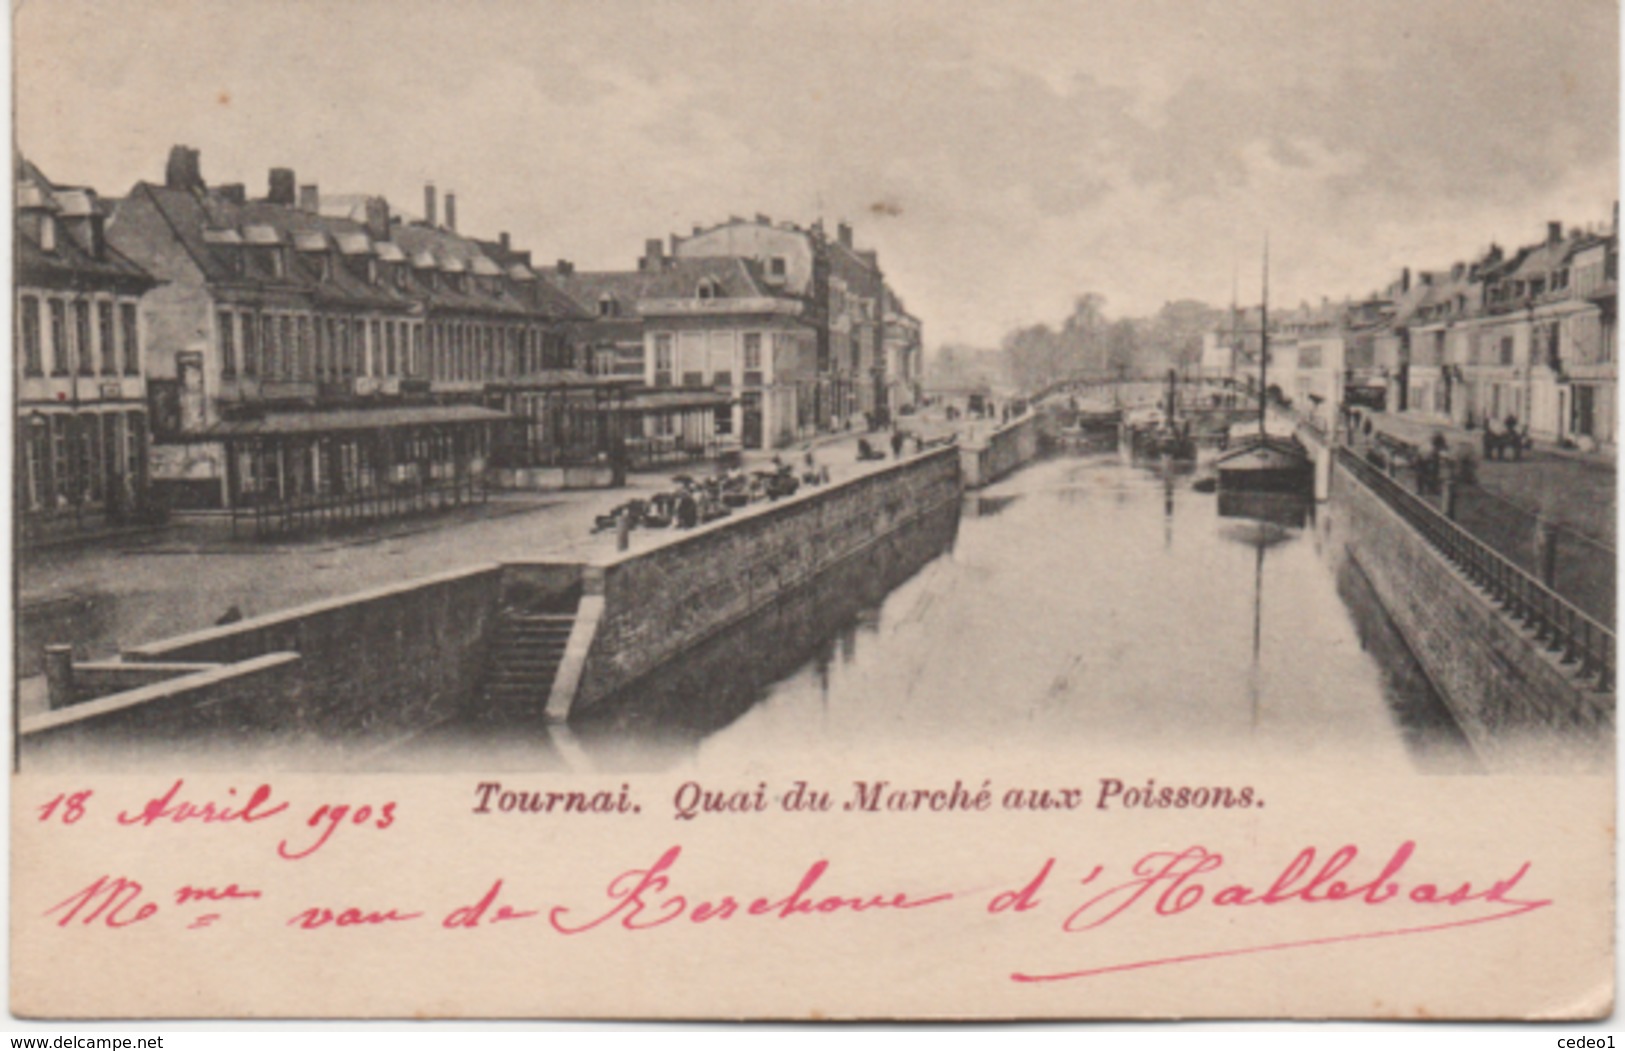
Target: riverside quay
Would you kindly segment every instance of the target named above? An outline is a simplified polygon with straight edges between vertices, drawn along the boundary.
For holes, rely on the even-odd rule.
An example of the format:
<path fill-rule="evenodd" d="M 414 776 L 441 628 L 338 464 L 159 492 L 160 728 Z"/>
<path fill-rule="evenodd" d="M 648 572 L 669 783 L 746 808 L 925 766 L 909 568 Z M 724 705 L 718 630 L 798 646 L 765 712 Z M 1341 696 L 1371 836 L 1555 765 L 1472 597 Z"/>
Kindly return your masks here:
<path fill-rule="evenodd" d="M 62 761 L 143 765 L 175 755 L 234 764 L 246 756 L 299 769 L 557 769 L 586 753 L 596 765 L 634 769 L 677 762 L 699 750 L 752 752 L 791 737 L 805 743 L 997 740 L 1035 747 L 1106 738 L 1132 748 L 1248 747 L 1267 753 L 1351 753 L 1432 772 L 1597 768 L 1610 754 L 1614 680 L 1611 621 L 1561 593 L 1562 575 L 1528 568 L 1471 529 L 1466 510 L 1501 464 L 1479 464 L 1480 478 L 1421 493 L 1394 437 L 1272 413 L 1310 458 L 1305 493 L 1215 491 L 1209 448 L 1189 463 L 1135 458 L 1110 428 L 1080 442 L 1080 398 L 1155 403 L 1161 382 L 1087 378 L 1056 386 L 1008 416 L 923 408 L 898 453 L 865 460 L 873 442 L 852 435 L 813 445 L 794 493 L 716 504 L 727 511 L 686 528 L 656 516 L 669 480 L 633 473 L 629 486 L 539 508 L 493 495 L 481 513 L 353 539 L 251 548 L 163 533 L 122 547 L 120 561 L 169 575 L 188 565 L 246 566 L 242 578 L 219 571 L 197 616 L 228 608 L 241 615 L 134 645 L 121 638 L 163 603 L 169 624 L 185 604 L 134 584 L 128 593 L 82 594 L 74 611 L 24 619 L 23 636 L 41 649 L 35 707 L 20 716 L 23 767 Z M 749 458 L 678 484 L 682 499 L 708 507 L 710 491 L 773 461 Z M 1218 383 L 1187 392 L 1203 428 L 1246 414 Z M 288 579 L 266 609 L 241 609 L 269 575 Z M 350 592 L 317 597 L 328 569 L 342 562 Z M 440 570 L 450 549 L 488 554 L 483 563 Z M 529 554 L 550 535 L 562 541 L 552 553 Z"/>
<path fill-rule="evenodd" d="M 1015 329 L 996 352 L 945 345 L 925 370 L 922 325 L 853 223 L 736 217 L 645 242 L 622 270 L 540 262 L 508 234 L 460 227 L 457 195 L 428 184 L 410 212 L 376 193 L 333 193 L 276 166 L 260 194 L 206 177 L 201 150 L 179 144 L 117 197 L 58 180 L 17 154 L 17 764 L 266 763 L 296 769 L 656 769 L 703 754 L 986 744 L 1065 749 L 1080 741 L 1138 751 L 1236 749 L 1302 760 L 1351 755 L 1423 771 L 1606 770 L 1613 743 L 1617 222 L 1549 226 L 1539 240 L 1401 274 L 1372 295 L 1272 311 L 1267 299 L 1229 310 L 1178 300 L 1149 318 L 1107 319 L 1100 296 L 1081 296 L 1065 325 Z M 1162 786 L 1210 799 L 1253 798 L 1249 785 Z"/>

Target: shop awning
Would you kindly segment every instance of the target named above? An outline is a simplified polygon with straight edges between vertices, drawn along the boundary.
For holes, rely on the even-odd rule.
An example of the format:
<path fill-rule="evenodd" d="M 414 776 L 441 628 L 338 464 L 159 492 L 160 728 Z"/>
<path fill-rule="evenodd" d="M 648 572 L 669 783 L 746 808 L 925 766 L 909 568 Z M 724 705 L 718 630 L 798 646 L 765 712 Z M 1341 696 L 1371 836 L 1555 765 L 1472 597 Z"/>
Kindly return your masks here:
<path fill-rule="evenodd" d="M 543 370 L 520 377 L 487 382 L 487 390 L 516 391 L 601 388 L 606 389 L 622 389 L 642 382 L 642 377 L 593 375 L 578 370 L 566 369 Z"/>
<path fill-rule="evenodd" d="M 716 409 L 729 406 L 733 401 L 728 395 L 712 391 L 698 390 L 676 390 L 672 391 L 646 391 L 632 394 L 625 403 L 611 407 L 609 411 L 621 413 L 640 414 L 679 411 L 687 409 Z"/>
<path fill-rule="evenodd" d="M 222 421 L 204 430 L 183 435 L 184 441 L 203 441 L 264 436 L 351 433 L 410 427 L 495 422 L 510 419 L 509 414 L 474 405 L 451 405 L 447 406 L 425 406 L 268 412 L 263 417 Z"/>

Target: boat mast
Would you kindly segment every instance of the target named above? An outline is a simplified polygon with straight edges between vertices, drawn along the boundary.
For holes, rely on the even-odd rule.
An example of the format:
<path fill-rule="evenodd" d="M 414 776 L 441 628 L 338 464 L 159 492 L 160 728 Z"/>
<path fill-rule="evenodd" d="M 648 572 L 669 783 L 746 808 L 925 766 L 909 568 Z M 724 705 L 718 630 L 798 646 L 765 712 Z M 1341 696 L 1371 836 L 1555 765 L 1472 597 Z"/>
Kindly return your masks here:
<path fill-rule="evenodd" d="M 1260 439 L 1267 437 L 1265 421 L 1266 411 L 1266 386 L 1268 347 L 1268 301 L 1269 279 L 1269 253 L 1268 234 L 1266 234 L 1263 261 L 1263 278 L 1261 316 L 1261 339 L 1259 385 L 1259 431 Z"/>
<path fill-rule="evenodd" d="M 1231 351 L 1229 357 L 1228 381 L 1230 389 L 1227 401 L 1229 408 L 1235 409 L 1236 372 L 1237 363 L 1243 346 L 1240 330 L 1240 316 L 1238 304 L 1238 266 L 1233 258 L 1232 277 L 1231 332 Z"/>

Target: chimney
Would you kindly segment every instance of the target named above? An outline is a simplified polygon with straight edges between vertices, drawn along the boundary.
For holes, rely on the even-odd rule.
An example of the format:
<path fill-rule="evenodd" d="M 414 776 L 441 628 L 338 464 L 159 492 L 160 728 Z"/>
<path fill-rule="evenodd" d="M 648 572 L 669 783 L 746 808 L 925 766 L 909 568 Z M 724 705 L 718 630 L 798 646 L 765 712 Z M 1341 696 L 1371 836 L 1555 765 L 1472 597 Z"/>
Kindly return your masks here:
<path fill-rule="evenodd" d="M 573 263 L 568 259 L 557 259 L 556 270 L 559 276 L 566 277 L 573 275 L 574 271 Z"/>
<path fill-rule="evenodd" d="M 444 198 L 445 214 L 445 226 L 447 230 L 455 232 L 457 228 L 456 223 L 456 199 L 455 195 L 451 193 L 447 193 Z"/>
<path fill-rule="evenodd" d="M 1400 290 L 1401 294 L 1409 293 L 1411 286 L 1411 271 L 1409 267 L 1403 267 L 1400 282 Z"/>
<path fill-rule="evenodd" d="M 386 199 L 382 197 L 367 197 L 365 204 L 365 223 L 368 236 L 375 242 L 390 241 L 390 228 L 389 207 Z"/>
<path fill-rule="evenodd" d="M 320 214 L 320 199 L 318 186 L 314 184 L 309 184 L 299 187 L 299 209 L 312 214 Z"/>
<path fill-rule="evenodd" d="M 654 272 L 662 269 L 664 260 L 663 253 L 663 243 L 660 238 L 646 239 L 644 256 L 639 265 L 639 269 Z"/>
<path fill-rule="evenodd" d="M 843 221 L 838 224 L 837 231 L 839 243 L 843 246 L 849 249 L 853 247 L 853 227 L 848 223 Z"/>
<path fill-rule="evenodd" d="M 768 226 L 772 226 L 772 220 L 768 215 L 758 212 L 755 216 L 755 220 L 759 225 Z"/>
<path fill-rule="evenodd" d="M 509 231 L 503 231 L 499 233 L 499 244 L 502 252 L 505 256 L 511 254 L 511 239 Z"/>
<path fill-rule="evenodd" d="M 269 174 L 268 203 L 292 207 L 295 203 L 296 183 L 294 170 L 286 168 L 271 168 Z"/>
<path fill-rule="evenodd" d="M 675 260 L 678 256 L 678 251 L 681 240 L 677 234 L 671 233 L 669 236 L 669 255 Z"/>
<path fill-rule="evenodd" d="M 424 221 L 427 226 L 434 227 L 437 223 L 437 204 L 436 189 L 433 183 L 426 183 L 424 190 Z"/>
<path fill-rule="evenodd" d="M 703 226 L 697 222 L 692 225 L 692 236 L 699 236 L 703 231 Z"/>
<path fill-rule="evenodd" d="M 1563 225 L 1561 221 L 1549 221 L 1548 225 L 1547 244 L 1552 245 L 1559 244 L 1563 238 Z"/>
<path fill-rule="evenodd" d="M 220 199 L 232 204 L 241 205 L 246 204 L 246 186 L 241 183 L 233 183 L 229 184 L 223 184 L 216 188 L 216 193 Z"/>
<path fill-rule="evenodd" d="M 165 182 L 166 188 L 193 191 L 203 190 L 204 186 L 200 170 L 200 155 L 198 150 L 182 145 L 176 145 L 171 149 L 166 168 Z"/>

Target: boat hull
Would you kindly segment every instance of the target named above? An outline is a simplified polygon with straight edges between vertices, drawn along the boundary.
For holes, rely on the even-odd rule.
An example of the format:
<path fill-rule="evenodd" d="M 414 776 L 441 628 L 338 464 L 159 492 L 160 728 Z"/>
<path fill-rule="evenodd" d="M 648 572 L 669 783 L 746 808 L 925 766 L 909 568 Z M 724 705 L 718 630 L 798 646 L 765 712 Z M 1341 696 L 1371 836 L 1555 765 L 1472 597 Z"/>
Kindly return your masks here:
<path fill-rule="evenodd" d="M 1266 436 L 1251 441 L 1224 454 L 1215 463 L 1220 491 L 1295 493 L 1309 490 L 1313 481 L 1313 464 L 1306 451 L 1295 441 Z"/>

